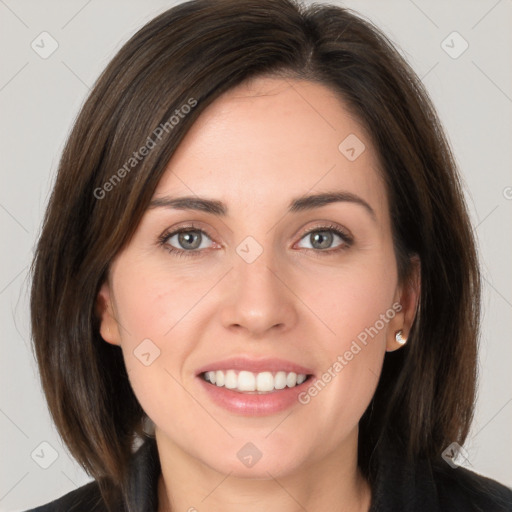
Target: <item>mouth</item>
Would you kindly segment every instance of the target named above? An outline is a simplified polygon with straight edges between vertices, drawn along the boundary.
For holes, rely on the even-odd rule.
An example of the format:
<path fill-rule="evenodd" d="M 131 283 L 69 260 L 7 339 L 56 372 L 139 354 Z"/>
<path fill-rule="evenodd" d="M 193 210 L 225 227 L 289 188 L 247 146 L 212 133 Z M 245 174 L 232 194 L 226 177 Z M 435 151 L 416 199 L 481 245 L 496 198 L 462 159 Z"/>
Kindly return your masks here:
<path fill-rule="evenodd" d="M 235 392 L 247 394 L 269 394 L 290 388 L 296 388 L 312 378 L 314 374 L 306 373 L 299 373 L 281 370 L 277 371 L 271 371 L 267 370 L 259 372 L 254 372 L 246 370 L 228 369 L 226 370 L 212 370 L 199 373 L 199 377 L 209 384 L 216 387 L 229 389 Z"/>
<path fill-rule="evenodd" d="M 271 415 L 299 405 L 298 396 L 310 383 L 315 377 L 312 369 L 284 359 L 270 358 L 260 359 L 253 357 L 242 356 L 209 363 L 195 371 L 197 379 L 209 400 L 231 413 L 249 417 Z"/>

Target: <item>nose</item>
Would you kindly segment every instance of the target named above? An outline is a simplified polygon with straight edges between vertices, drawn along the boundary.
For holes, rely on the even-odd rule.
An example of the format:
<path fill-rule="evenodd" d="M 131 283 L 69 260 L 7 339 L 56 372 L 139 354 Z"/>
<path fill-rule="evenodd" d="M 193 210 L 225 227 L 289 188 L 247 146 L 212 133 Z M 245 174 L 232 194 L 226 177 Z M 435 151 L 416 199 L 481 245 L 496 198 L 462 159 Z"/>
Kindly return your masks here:
<path fill-rule="evenodd" d="M 235 253 L 233 269 L 229 272 L 227 281 L 225 285 L 227 291 L 221 314 L 223 326 L 230 330 L 246 331 L 247 335 L 254 338 L 266 338 L 274 332 L 283 332 L 293 328 L 298 319 L 298 313 L 296 307 L 297 298 L 292 292 L 293 287 L 287 282 L 286 273 L 276 268 L 275 260 L 269 251 L 265 250 L 253 263 L 249 263 Z"/>

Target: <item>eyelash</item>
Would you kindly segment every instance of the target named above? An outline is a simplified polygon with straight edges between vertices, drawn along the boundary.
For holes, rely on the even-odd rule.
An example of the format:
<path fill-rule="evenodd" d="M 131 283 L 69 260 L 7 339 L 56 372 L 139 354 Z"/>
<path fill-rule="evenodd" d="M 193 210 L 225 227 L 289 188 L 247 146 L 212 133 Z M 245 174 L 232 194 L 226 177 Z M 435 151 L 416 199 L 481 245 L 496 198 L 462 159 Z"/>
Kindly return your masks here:
<path fill-rule="evenodd" d="M 353 239 L 349 234 L 338 227 L 334 225 L 327 225 L 323 226 L 318 226 L 302 234 L 300 240 L 307 236 L 317 232 L 324 232 L 329 231 L 334 233 L 342 239 L 343 244 L 334 249 L 325 249 L 327 250 L 303 248 L 303 250 L 314 253 L 322 257 L 337 254 L 341 251 L 346 250 L 353 244 Z M 180 257 L 199 257 L 204 250 L 181 250 L 171 246 L 167 243 L 170 238 L 178 234 L 190 232 L 199 232 L 206 235 L 208 238 L 212 239 L 208 232 L 192 224 L 191 225 L 183 227 L 171 232 L 164 232 L 158 239 L 158 245 L 174 255 Z"/>

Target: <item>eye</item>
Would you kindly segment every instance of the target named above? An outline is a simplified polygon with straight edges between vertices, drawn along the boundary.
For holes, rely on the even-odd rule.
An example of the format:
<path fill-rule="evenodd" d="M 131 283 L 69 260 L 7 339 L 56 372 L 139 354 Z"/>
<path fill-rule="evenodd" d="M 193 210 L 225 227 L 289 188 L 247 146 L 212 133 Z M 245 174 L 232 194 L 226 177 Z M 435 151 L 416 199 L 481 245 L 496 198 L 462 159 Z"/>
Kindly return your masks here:
<path fill-rule="evenodd" d="M 179 256 L 194 256 L 199 254 L 199 250 L 208 248 L 208 240 L 212 241 L 208 234 L 203 230 L 192 226 L 188 226 L 169 233 L 169 232 L 164 233 L 159 239 L 160 245 L 170 252 Z"/>
<path fill-rule="evenodd" d="M 162 247 L 170 253 L 180 257 L 199 256 L 203 254 L 203 250 L 208 248 L 208 240 L 212 242 L 211 238 L 204 230 L 192 225 L 169 232 L 165 232 L 159 237 L 158 242 Z M 301 240 L 309 241 L 310 247 L 298 246 L 301 248 L 325 255 L 331 255 L 339 251 L 348 249 L 353 244 L 353 239 L 350 234 L 339 227 L 333 225 L 316 227 L 303 235 Z M 338 243 L 333 249 L 332 244 L 338 240 Z"/>
<path fill-rule="evenodd" d="M 305 240 L 310 243 L 310 247 L 301 247 L 303 248 L 315 250 L 329 254 L 346 249 L 353 243 L 352 237 L 346 232 L 336 226 L 325 226 L 317 227 L 307 232 L 300 240 Z M 333 242 L 336 242 L 337 238 L 339 241 L 338 245 L 333 248 L 332 247 Z M 333 249 L 328 251 L 327 249 Z"/>

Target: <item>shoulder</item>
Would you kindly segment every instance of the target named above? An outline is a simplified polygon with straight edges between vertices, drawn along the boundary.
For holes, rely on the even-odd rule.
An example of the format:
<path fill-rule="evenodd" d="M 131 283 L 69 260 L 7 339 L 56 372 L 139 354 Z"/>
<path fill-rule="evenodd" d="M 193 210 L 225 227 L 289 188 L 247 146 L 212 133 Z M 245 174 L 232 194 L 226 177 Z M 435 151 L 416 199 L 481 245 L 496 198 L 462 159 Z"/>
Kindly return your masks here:
<path fill-rule="evenodd" d="M 95 480 L 53 501 L 41 506 L 25 511 L 26 512 L 108 512 L 101 495 L 99 486 Z"/>
<path fill-rule="evenodd" d="M 471 512 L 512 512 L 512 490 L 496 481 L 476 473 L 461 466 L 454 468 L 444 462 L 439 462 L 432 465 L 432 472 L 438 496 L 440 510 L 445 510 Z"/>
<path fill-rule="evenodd" d="M 156 510 L 158 497 L 158 478 L 160 474 L 160 464 L 156 442 L 154 438 L 142 443 L 133 455 L 128 470 L 128 484 L 123 495 L 117 486 L 105 485 L 112 502 L 112 508 L 117 512 L 123 512 L 127 510 Z M 47 504 L 28 510 L 23 512 L 109 512 L 101 493 L 100 484 L 96 479 Z"/>
<path fill-rule="evenodd" d="M 375 469 L 373 475 L 371 512 L 512 512 L 512 489 L 500 483 L 461 466 L 451 466 L 440 455 L 430 458 L 406 458 L 397 443 L 394 448 L 389 444 L 382 443 L 379 447 L 380 457 L 374 459 Z"/>

